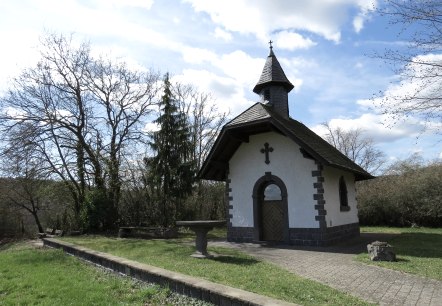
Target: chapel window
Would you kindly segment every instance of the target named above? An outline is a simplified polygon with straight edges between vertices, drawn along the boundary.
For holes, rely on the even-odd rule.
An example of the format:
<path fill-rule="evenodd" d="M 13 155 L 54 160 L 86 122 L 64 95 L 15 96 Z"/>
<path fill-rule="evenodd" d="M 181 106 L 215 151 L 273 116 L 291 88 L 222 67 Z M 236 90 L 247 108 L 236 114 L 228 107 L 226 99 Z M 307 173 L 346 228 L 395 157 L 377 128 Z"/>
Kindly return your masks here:
<path fill-rule="evenodd" d="M 269 89 L 265 89 L 264 92 L 264 101 L 270 101 L 270 91 Z"/>
<path fill-rule="evenodd" d="M 350 208 L 348 204 L 348 195 L 347 188 L 344 177 L 342 175 L 339 180 L 339 192 L 340 206 L 340 210 L 342 211 L 346 211 L 350 210 Z"/>
<path fill-rule="evenodd" d="M 265 201 L 269 201 L 282 200 L 282 197 L 281 190 L 278 185 L 272 183 L 272 184 L 267 185 L 264 191 L 264 199 Z"/>

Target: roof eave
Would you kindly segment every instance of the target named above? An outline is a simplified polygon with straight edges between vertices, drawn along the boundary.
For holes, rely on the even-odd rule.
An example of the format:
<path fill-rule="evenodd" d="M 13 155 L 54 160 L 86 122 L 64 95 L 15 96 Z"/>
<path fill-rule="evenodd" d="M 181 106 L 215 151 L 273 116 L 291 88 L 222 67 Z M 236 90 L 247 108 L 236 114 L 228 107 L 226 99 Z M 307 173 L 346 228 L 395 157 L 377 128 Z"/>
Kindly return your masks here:
<path fill-rule="evenodd" d="M 260 83 L 256 84 L 254 88 L 253 87 L 253 92 L 259 95 L 262 89 L 262 88 L 271 85 L 282 85 L 289 93 L 294 87 L 294 85 L 292 83 L 283 81 L 268 81 L 270 82 Z"/>

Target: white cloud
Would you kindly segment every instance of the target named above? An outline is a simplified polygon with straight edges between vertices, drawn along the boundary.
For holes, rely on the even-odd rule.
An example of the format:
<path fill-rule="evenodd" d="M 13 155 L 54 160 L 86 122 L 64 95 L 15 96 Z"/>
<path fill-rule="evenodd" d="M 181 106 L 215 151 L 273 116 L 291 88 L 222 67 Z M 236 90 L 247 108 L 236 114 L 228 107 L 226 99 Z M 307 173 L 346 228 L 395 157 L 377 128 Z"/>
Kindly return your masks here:
<path fill-rule="evenodd" d="M 245 1 L 230 1 L 232 0 L 221 1 L 186 0 L 184 1 L 191 3 L 196 12 L 207 12 L 214 22 L 223 26 L 226 30 L 243 33 L 261 33 L 265 32 L 264 26 L 256 22 L 261 16 L 260 9 L 254 5 L 250 5 Z"/>
<path fill-rule="evenodd" d="M 208 50 L 184 47 L 183 50 L 183 56 L 187 61 L 195 64 L 204 65 L 204 69 L 184 69 L 182 73 L 174 76 L 174 80 L 184 83 L 190 83 L 196 85 L 200 91 L 212 93 L 217 100 L 216 104 L 218 105 L 221 111 L 230 111 L 233 116 L 238 114 L 260 99 L 251 91 L 258 81 L 265 63 L 265 57 L 255 58 L 240 50 L 237 50 L 226 54 L 218 55 Z M 312 64 L 296 57 L 291 59 L 279 58 L 284 70 L 288 77 L 295 87 L 294 92 L 299 91 L 303 82 L 302 78 L 296 77 L 299 67 L 308 66 Z M 190 53 L 194 57 L 189 57 Z"/>
<path fill-rule="evenodd" d="M 432 159 L 439 155 L 439 150 L 430 149 L 434 142 L 431 141 L 431 137 L 425 137 L 428 135 L 421 135 L 419 131 L 420 127 L 418 123 L 415 125 L 411 122 L 390 128 L 382 124 L 382 119 L 380 115 L 372 114 L 365 114 L 356 118 L 340 118 L 330 120 L 329 124 L 334 129 L 339 127 L 345 131 L 356 129 L 361 129 L 363 133 L 362 136 L 371 138 L 378 149 L 385 153 L 390 162 L 406 158 L 417 152 L 422 152 L 427 158 Z M 323 137 L 327 134 L 326 128 L 321 125 L 312 126 L 312 130 Z"/>
<path fill-rule="evenodd" d="M 229 112 L 235 116 L 253 103 L 245 98 L 243 88 L 235 79 L 228 77 L 222 77 L 206 70 L 184 69 L 182 74 L 173 76 L 172 81 L 177 82 L 194 84 L 197 85 L 199 90 L 203 92 L 211 92 L 215 98 L 216 96 L 216 104 L 219 110 L 223 112 Z"/>
<path fill-rule="evenodd" d="M 160 125 L 156 123 L 152 122 L 148 122 L 145 126 L 144 125 L 143 132 L 147 133 L 152 132 L 156 132 L 160 130 Z"/>
<path fill-rule="evenodd" d="M 217 1 L 195 0 L 185 0 L 185 2 L 191 3 L 195 11 L 207 13 L 215 23 L 220 25 L 230 31 L 245 34 L 252 34 L 259 38 L 262 42 L 267 42 L 274 31 L 280 31 L 281 29 L 304 30 L 314 33 L 334 42 L 339 42 L 341 36 L 340 32 L 342 27 L 348 19 L 348 12 L 350 8 L 354 8 L 359 11 L 360 17 L 359 25 L 362 29 L 363 21 L 366 17 L 368 12 L 372 9 L 372 1 L 354 0 L 342 0 L 294 1 L 276 0 L 272 1 L 262 0 L 233 0 Z"/>
<path fill-rule="evenodd" d="M 31 6 L 20 7 L 25 23 L 18 25 L 18 28 L 25 27 L 27 32 L 31 27 L 35 33 L 41 33 L 46 29 L 53 30 L 62 33 L 73 33 L 84 36 L 88 40 L 94 36 L 102 38 L 112 36 L 114 41 L 117 39 L 131 40 L 141 42 L 147 42 L 152 45 L 164 47 L 172 49 L 177 48 L 177 44 L 166 37 L 163 33 L 154 30 L 145 24 L 138 22 L 132 19 L 130 14 L 126 14 L 121 8 L 126 7 L 132 7 L 149 9 L 154 1 L 146 0 L 114 0 L 110 1 L 104 0 L 98 0 L 86 3 L 73 0 L 56 1 L 46 0 L 33 1 Z M 13 12 L 18 8 L 11 6 L 10 10 Z"/>
<path fill-rule="evenodd" d="M 208 50 L 185 47 L 183 50 L 183 57 L 190 63 L 204 65 L 205 69 L 187 69 L 183 70 L 182 74 L 174 76 L 175 81 L 195 84 L 200 90 L 212 93 L 214 97 L 217 97 L 217 104 L 222 111 L 230 110 L 232 115 L 236 115 L 258 100 L 258 96 L 253 95 L 252 90 L 258 81 L 265 63 L 265 57 L 257 58 L 252 57 L 243 51 L 239 50 L 224 54 L 218 55 Z M 284 58 L 279 58 L 288 77 L 295 87 L 294 92 L 299 91 L 304 81 L 296 76 L 297 67 L 308 64 L 304 62 L 299 58 L 286 59 Z M 214 68 L 222 73 L 213 72 L 208 72 Z M 249 97 L 253 100 L 251 101 L 245 97 Z"/>
<path fill-rule="evenodd" d="M 232 34 L 218 27 L 216 27 L 214 32 L 213 34 L 215 38 L 219 38 L 224 40 L 224 41 L 228 42 L 232 40 Z"/>
<path fill-rule="evenodd" d="M 360 10 L 358 14 L 354 17 L 353 22 L 353 27 L 356 33 L 358 33 L 363 29 L 365 21 L 369 20 L 371 17 L 370 13 L 374 11 L 376 9 L 377 5 L 377 0 L 370 1 L 364 0 L 359 0 L 358 3 Z"/>
<path fill-rule="evenodd" d="M 206 65 L 209 64 L 224 73 L 229 78 L 236 80 L 237 84 L 246 86 L 252 88 L 258 80 L 265 62 L 265 58 L 254 58 L 243 51 L 237 50 L 226 54 L 218 55 L 210 50 L 190 47 L 182 47 L 181 50 L 184 60 L 189 63 L 196 64 L 202 64 Z"/>
<path fill-rule="evenodd" d="M 440 82 L 442 78 L 438 77 L 440 74 L 440 63 L 442 63 L 442 54 L 430 54 L 413 57 L 411 64 L 408 64 L 401 75 L 397 76 L 399 81 L 391 84 L 380 96 L 373 99 L 361 100 L 356 103 L 365 107 L 372 107 L 375 112 L 380 113 L 386 113 L 384 120 L 386 124 L 392 126 L 401 122 L 413 120 L 422 122 L 420 124 L 427 130 L 442 130 L 442 125 L 440 113 L 437 112 L 441 110 L 440 101 Z M 433 63 L 436 65 L 422 65 L 419 63 Z"/>
<path fill-rule="evenodd" d="M 119 6 L 126 6 L 139 8 L 150 9 L 154 1 L 152 0 L 113 0 L 110 2 L 114 3 Z M 110 1 L 108 0 L 104 0 L 105 2 Z"/>
<path fill-rule="evenodd" d="M 354 66 L 355 69 L 360 69 L 364 68 L 364 64 L 361 62 L 357 62 Z"/>
<path fill-rule="evenodd" d="M 120 9 L 125 7 L 129 7 L 145 9 L 149 10 L 151 7 L 154 1 L 152 0 L 97 0 L 93 1 L 90 1 L 100 7 L 116 8 Z"/>
<path fill-rule="evenodd" d="M 213 64 L 220 69 L 228 76 L 236 80 L 238 84 L 243 85 L 250 88 L 255 85 L 258 80 L 265 62 L 265 58 L 254 58 L 244 52 L 240 50 L 236 50 L 236 51 L 220 56 L 219 60 Z"/>
<path fill-rule="evenodd" d="M 363 16 L 359 15 L 353 19 L 353 26 L 356 33 L 359 33 L 363 28 L 364 24 L 364 20 Z"/>
<path fill-rule="evenodd" d="M 206 49 L 205 49 L 183 46 L 181 49 L 182 55 L 184 60 L 189 63 L 196 64 L 202 64 L 206 62 L 212 62 L 217 60 L 217 55 L 213 52 Z"/>
<path fill-rule="evenodd" d="M 10 29 L 9 31 L 0 31 L 0 41 L 5 43 L 3 44 L 9 47 L 1 49 L 0 66 L 0 92 L 6 90 L 10 78 L 18 76 L 23 69 L 36 64 L 39 58 L 39 54 L 35 47 L 38 43 L 38 39 L 39 33 L 33 30 Z"/>
<path fill-rule="evenodd" d="M 2 111 L 5 115 L 11 118 L 14 118 L 18 120 L 23 118 L 24 115 L 26 115 L 26 113 L 24 110 L 16 109 L 18 108 L 9 107 L 5 107 L 7 108 L 3 108 Z"/>
<path fill-rule="evenodd" d="M 332 129 L 340 128 L 345 131 L 357 129 L 361 129 L 367 137 L 372 138 L 377 143 L 386 143 L 398 140 L 404 138 L 415 138 L 421 134 L 422 130 L 422 123 L 416 120 L 410 120 L 394 126 L 393 127 L 389 127 L 384 124 L 385 119 L 385 115 L 369 113 L 367 113 L 355 118 L 337 118 L 331 119 L 328 123 Z M 325 128 L 321 125 L 315 125 L 312 129 L 320 135 L 324 135 L 326 132 Z"/>
<path fill-rule="evenodd" d="M 297 33 L 285 31 L 281 31 L 276 35 L 275 40 L 275 44 L 279 47 L 277 48 L 287 49 L 292 51 L 296 49 L 308 49 L 313 46 L 317 44 L 310 39 L 309 38 L 305 38 L 301 35 Z"/>

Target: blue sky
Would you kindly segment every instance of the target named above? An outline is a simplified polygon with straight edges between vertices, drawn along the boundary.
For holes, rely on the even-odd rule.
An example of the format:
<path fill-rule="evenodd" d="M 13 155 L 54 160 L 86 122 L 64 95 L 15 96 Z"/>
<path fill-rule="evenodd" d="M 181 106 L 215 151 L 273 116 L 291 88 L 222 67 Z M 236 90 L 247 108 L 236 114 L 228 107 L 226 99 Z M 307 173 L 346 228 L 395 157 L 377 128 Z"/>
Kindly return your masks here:
<path fill-rule="evenodd" d="M 74 32 L 76 39 L 90 41 L 96 54 L 102 53 L 123 59 L 136 68 L 145 68 L 171 73 L 175 79 L 196 85 L 202 91 L 211 92 L 221 110 L 230 110 L 231 116 L 235 116 L 259 99 L 251 90 L 258 80 L 268 53 L 268 40 L 274 40 L 274 51 L 288 77 L 295 87 L 289 96 L 290 115 L 321 134 L 320 123 L 327 122 L 344 129 L 361 128 L 392 161 L 405 158 L 418 152 L 426 159 L 442 158 L 441 140 L 429 133 L 422 132 L 423 123 L 413 117 L 387 128 L 386 119 L 375 106 L 371 98 L 380 91 L 394 92 L 397 88 L 398 77 L 391 68 L 381 61 L 368 56 L 389 46 L 401 46 L 405 43 L 397 37 L 398 29 L 387 25 L 387 21 L 373 14 L 373 5 L 382 5 L 381 1 L 357 0 L 314 0 L 310 1 L 260 0 L 230 0 L 216 1 L 200 0 L 168 1 L 142 0 L 0 0 L 0 92 L 6 90 L 10 78 L 18 74 L 22 68 L 35 64 L 38 58 L 36 47 L 42 34 L 46 31 L 69 34 Z"/>

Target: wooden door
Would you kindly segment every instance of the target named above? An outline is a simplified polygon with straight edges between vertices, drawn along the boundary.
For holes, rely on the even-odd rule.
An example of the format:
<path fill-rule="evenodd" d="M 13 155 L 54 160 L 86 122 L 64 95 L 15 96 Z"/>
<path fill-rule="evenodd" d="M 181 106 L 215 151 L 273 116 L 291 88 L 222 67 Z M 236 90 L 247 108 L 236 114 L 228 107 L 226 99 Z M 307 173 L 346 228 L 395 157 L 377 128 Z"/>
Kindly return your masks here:
<path fill-rule="evenodd" d="M 283 229 L 284 223 L 283 201 L 279 200 L 262 200 L 262 209 L 261 213 L 262 221 L 262 240 L 269 241 L 284 241 Z"/>

